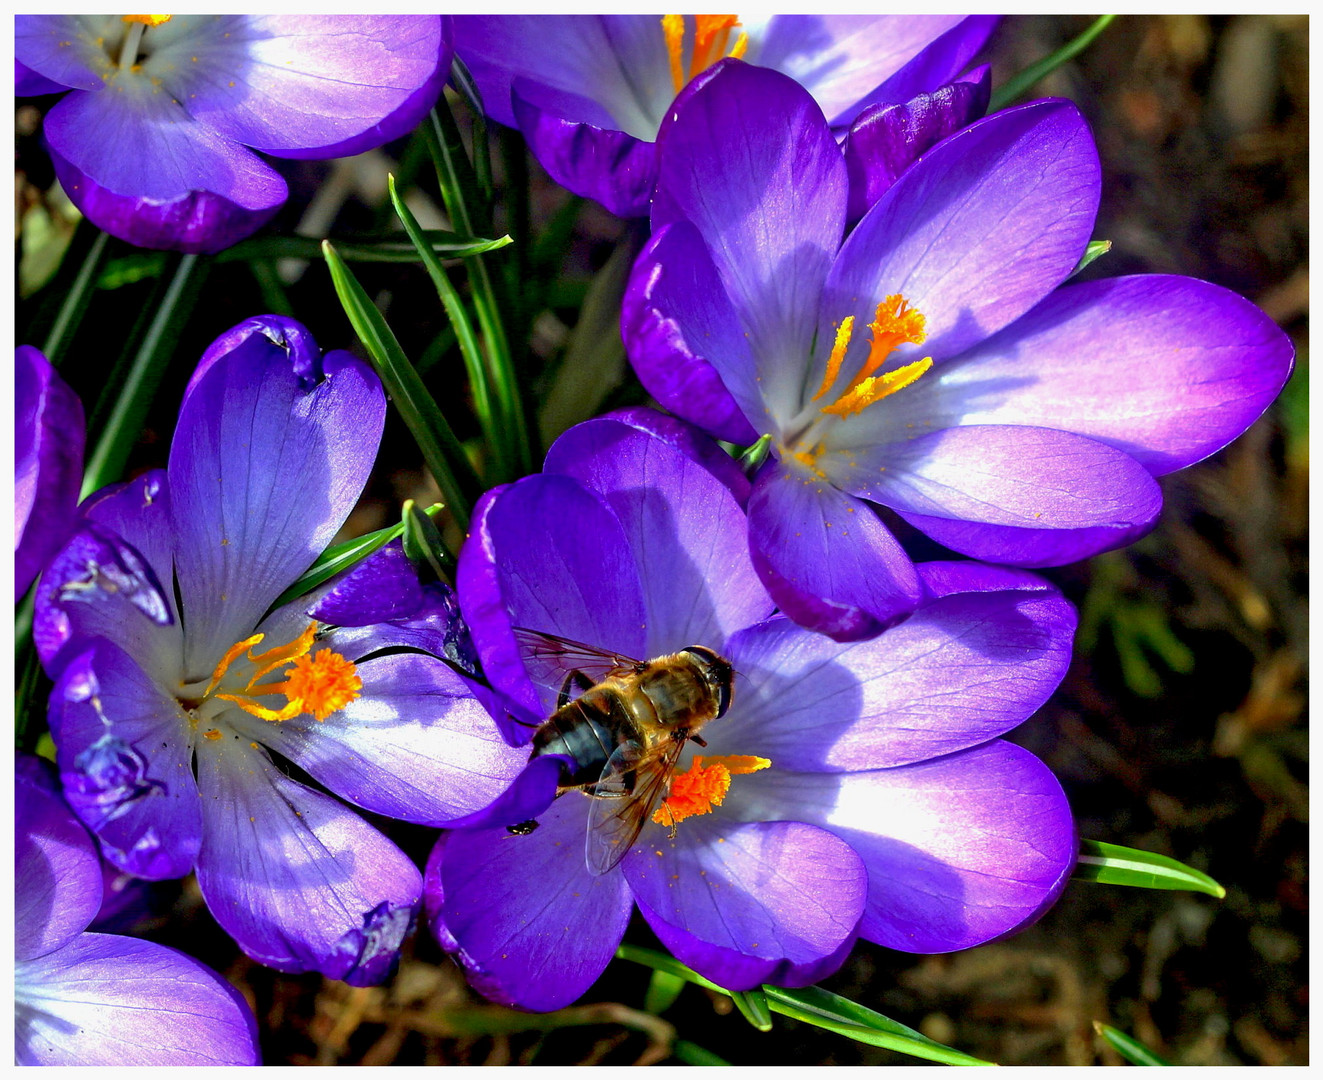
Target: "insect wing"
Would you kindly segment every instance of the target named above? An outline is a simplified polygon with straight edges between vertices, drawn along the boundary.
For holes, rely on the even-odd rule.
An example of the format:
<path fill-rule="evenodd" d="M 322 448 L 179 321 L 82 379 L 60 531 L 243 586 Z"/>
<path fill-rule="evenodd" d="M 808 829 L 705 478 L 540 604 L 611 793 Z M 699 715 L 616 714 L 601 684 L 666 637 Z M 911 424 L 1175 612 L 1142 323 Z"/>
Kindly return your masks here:
<path fill-rule="evenodd" d="M 602 875 L 615 868 L 632 847 L 668 789 L 670 779 L 684 746 L 684 739 L 678 739 L 652 750 L 646 750 L 634 741 L 623 743 L 612 753 L 595 788 L 590 807 L 585 845 L 586 864 L 593 874 Z"/>
<path fill-rule="evenodd" d="M 514 627 L 514 634 L 526 668 L 532 681 L 555 695 L 559 694 L 569 675 L 574 672 L 581 673 L 589 684 L 598 683 L 610 677 L 628 674 L 643 666 L 641 662 L 631 657 L 597 648 L 589 644 L 522 627 Z"/>

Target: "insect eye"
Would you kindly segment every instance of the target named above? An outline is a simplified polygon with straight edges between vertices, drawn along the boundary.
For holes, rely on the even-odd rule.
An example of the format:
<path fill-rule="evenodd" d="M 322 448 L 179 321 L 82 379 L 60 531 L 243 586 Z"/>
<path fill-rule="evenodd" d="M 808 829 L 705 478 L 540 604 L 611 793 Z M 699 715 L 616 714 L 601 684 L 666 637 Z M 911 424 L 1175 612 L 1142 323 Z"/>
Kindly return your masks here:
<path fill-rule="evenodd" d="M 690 646 L 682 650 L 696 659 L 703 670 L 705 676 L 717 693 L 718 705 L 715 717 L 722 717 L 730 706 L 733 693 L 733 667 L 727 660 L 711 649 L 704 646 Z"/>

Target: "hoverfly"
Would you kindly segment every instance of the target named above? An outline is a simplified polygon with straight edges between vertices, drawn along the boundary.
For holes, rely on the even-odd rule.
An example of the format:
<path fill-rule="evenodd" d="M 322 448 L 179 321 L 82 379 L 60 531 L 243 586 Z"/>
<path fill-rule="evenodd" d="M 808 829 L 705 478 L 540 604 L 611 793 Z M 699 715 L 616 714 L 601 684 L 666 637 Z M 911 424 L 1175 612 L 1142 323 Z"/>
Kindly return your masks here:
<path fill-rule="evenodd" d="M 671 778 L 687 741 L 706 746 L 698 732 L 706 723 L 725 714 L 732 700 L 734 672 L 731 663 L 711 649 L 697 644 L 644 662 L 565 638 L 517 627 L 514 634 L 534 667 L 566 672 L 560 685 L 557 710 L 537 727 L 531 742 L 530 760 L 546 754 L 564 755 L 574 764 L 562 766 L 557 796 L 576 789 L 592 798 L 585 847 L 586 866 L 596 875 L 605 874 L 619 864 L 670 787 Z M 508 827 L 512 834 L 525 835 L 537 827 L 534 821 Z"/>

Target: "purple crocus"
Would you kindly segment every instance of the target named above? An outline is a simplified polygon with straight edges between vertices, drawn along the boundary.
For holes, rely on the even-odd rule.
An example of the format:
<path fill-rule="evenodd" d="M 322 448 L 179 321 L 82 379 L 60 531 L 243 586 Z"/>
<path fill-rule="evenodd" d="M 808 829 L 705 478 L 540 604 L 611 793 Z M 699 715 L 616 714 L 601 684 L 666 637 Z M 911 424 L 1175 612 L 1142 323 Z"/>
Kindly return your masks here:
<path fill-rule="evenodd" d="M 909 620 L 868 642 L 841 645 L 777 615 L 750 562 L 741 503 L 750 487 L 735 462 L 688 425 L 648 409 L 632 409 L 587 422 L 565 433 L 548 453 L 545 471 L 489 493 L 479 504 L 458 570 L 459 598 L 487 675 L 520 714 L 548 716 L 569 663 L 521 646 L 520 627 L 640 659 L 703 645 L 730 660 L 737 674 L 730 711 L 701 728 L 706 747 L 686 748 L 663 810 L 678 822 L 672 833 L 654 817 L 618 866 L 598 875 L 584 859 L 590 799 L 572 791 L 556 799 L 527 836 L 496 829 L 459 829 L 443 835 L 426 870 L 426 900 L 435 933 L 483 995 L 536 1011 L 559 1008 L 585 992 L 611 959 L 635 906 L 676 957 L 727 989 L 812 983 L 838 969 L 857 936 L 908 952 L 942 952 L 986 942 L 1035 918 L 1057 897 L 1074 863 L 1076 841 L 1070 810 L 1055 777 L 1031 754 L 999 738 L 1041 706 L 1068 667 L 1075 618 L 1072 609 L 1049 585 L 1023 571 L 952 562 L 922 565 L 923 602 Z"/>
<path fill-rule="evenodd" d="M 82 479 L 85 436 L 83 404 L 37 348 L 24 345 L 15 349 L 15 595 L 20 600 L 42 569 L 71 533 Z"/>
<path fill-rule="evenodd" d="M 1254 305 L 1218 286 L 1175 275 L 1130 277 L 1062 287 L 1087 247 L 1098 203 L 1099 165 L 1089 129 L 1073 103 L 1044 99 L 988 117 L 939 143 L 903 173 L 847 236 L 848 169 L 820 107 L 793 79 L 730 60 L 681 97 L 660 139 L 661 168 L 652 217 L 653 236 L 633 269 L 621 315 L 627 349 L 642 382 L 664 407 L 736 443 L 770 434 L 771 459 L 757 477 L 749 505 L 749 540 L 758 573 L 785 615 L 843 641 L 870 635 L 918 602 L 924 591 L 910 560 L 869 504 L 883 505 L 949 548 L 983 560 L 1025 566 L 1058 565 L 1127 543 L 1152 528 L 1162 505 L 1155 477 L 1194 463 L 1238 436 L 1271 403 L 1290 373 L 1293 349 L 1285 335 Z"/>
<path fill-rule="evenodd" d="M 18 1065 L 259 1065 L 255 1022 L 242 996 L 214 972 L 188 956 L 158 944 L 123 936 L 83 932 L 96 916 L 102 898 L 102 872 L 93 841 L 58 794 L 48 768 L 38 759 L 21 754 L 16 762 L 15 875 L 15 1056 Z"/>
<path fill-rule="evenodd" d="M 19 15 L 16 20 L 17 92 L 36 93 L 73 88 L 45 117 L 44 132 L 58 179 L 76 206 L 99 228 L 139 246 L 191 252 L 216 252 L 252 233 L 275 214 L 289 196 L 285 180 L 253 150 L 281 158 L 314 159 L 347 156 L 376 147 L 411 130 L 438 98 L 450 69 L 451 43 L 446 15 Z"/>
<path fill-rule="evenodd" d="M 456 50 L 477 81 L 485 109 L 499 122 L 522 130 L 535 157 L 558 183 L 624 217 L 646 216 L 657 174 L 655 139 L 675 96 L 692 79 L 728 54 L 786 73 L 808 89 L 833 124 L 845 128 L 866 106 L 903 103 L 944 86 L 961 74 L 997 24 L 994 16 L 924 15 L 782 15 L 738 18 L 732 15 L 460 15 L 455 17 Z M 966 117 L 973 104 L 960 93 L 918 103 L 915 114 L 872 121 L 868 128 L 876 134 L 879 123 L 904 141 L 949 111 Z M 863 160 L 885 152 L 876 135 L 863 137 L 857 148 Z M 887 169 L 880 161 L 873 173 Z"/>
<path fill-rule="evenodd" d="M 420 895 L 420 873 L 403 853 L 344 802 L 289 775 L 290 761 L 333 795 L 379 814 L 432 825 L 467 818 L 504 792 L 523 764 L 496 732 L 463 678 L 440 658 L 446 654 L 445 598 L 402 581 L 398 555 L 390 551 L 322 595 L 274 605 L 326 546 L 348 516 L 371 470 L 384 419 L 386 397 L 368 365 L 343 351 L 322 354 L 301 324 L 270 315 L 246 321 L 212 343 L 186 390 L 166 468 L 90 496 L 83 523 L 41 579 L 33 633 L 42 661 L 54 680 L 49 721 L 65 795 L 113 865 L 149 880 L 195 874 L 213 915 L 251 957 L 283 971 L 317 970 L 358 985 L 379 981 L 390 971 Z M 375 578 L 376 588 L 362 589 L 362 574 Z"/>

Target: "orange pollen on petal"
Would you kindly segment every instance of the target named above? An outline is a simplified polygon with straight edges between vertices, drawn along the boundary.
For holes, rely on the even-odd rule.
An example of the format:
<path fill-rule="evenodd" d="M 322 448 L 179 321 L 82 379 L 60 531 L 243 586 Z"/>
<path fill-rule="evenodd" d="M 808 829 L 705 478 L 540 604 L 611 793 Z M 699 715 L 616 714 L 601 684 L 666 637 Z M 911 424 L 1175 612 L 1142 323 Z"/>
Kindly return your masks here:
<path fill-rule="evenodd" d="M 720 805 L 729 789 L 732 775 L 742 775 L 768 768 L 771 764 L 769 759 L 744 755 L 705 757 L 695 756 L 689 770 L 672 778 L 669 794 L 652 816 L 652 820 L 659 825 L 672 826 L 689 817 L 710 813 L 713 807 Z"/>
<path fill-rule="evenodd" d="M 354 664 L 329 648 L 320 649 L 313 657 L 308 655 L 315 640 L 316 622 L 310 622 L 304 631 L 292 641 L 259 654 L 248 652 L 247 659 L 255 665 L 255 670 L 243 690 L 236 694 L 216 694 L 217 698 L 233 703 L 252 715 L 271 721 L 283 721 L 305 713 L 312 715 L 319 721 L 349 704 L 359 696 L 363 685 Z M 248 647 L 261 641 L 263 636 L 258 634 L 232 647 L 218 666 L 207 691 L 208 697 L 232 661 Z M 278 710 L 259 705 L 253 698 L 273 694 L 284 694 L 288 703 Z M 261 679 L 279 668 L 286 668 L 284 682 L 260 683 Z"/>
<path fill-rule="evenodd" d="M 121 16 L 123 22 L 131 24 L 139 24 L 149 27 L 159 26 L 171 20 L 173 16 L 169 14 L 129 14 Z"/>
<path fill-rule="evenodd" d="M 739 58 L 746 53 L 748 42 L 747 33 L 740 33 L 732 48 L 729 43 L 731 31 L 741 25 L 737 15 L 694 15 L 694 37 L 689 66 L 686 72 L 683 62 L 683 46 L 685 23 L 684 15 L 670 14 L 662 16 L 661 24 L 669 59 L 674 88 L 677 93 L 696 76 L 727 55 Z"/>
<path fill-rule="evenodd" d="M 858 413 L 868 406 L 910 385 L 932 366 L 931 358 L 924 358 L 879 376 L 875 375 L 900 344 L 922 344 L 926 339 L 926 319 L 922 313 L 911 307 L 901 294 L 892 294 L 876 307 L 874 319 L 869 325 L 871 335 L 869 354 L 854 377 L 833 402 L 820 408 L 822 412 L 844 418 Z M 823 396 L 839 375 L 853 326 L 852 316 L 846 318 L 838 329 L 821 388 L 813 401 Z"/>

